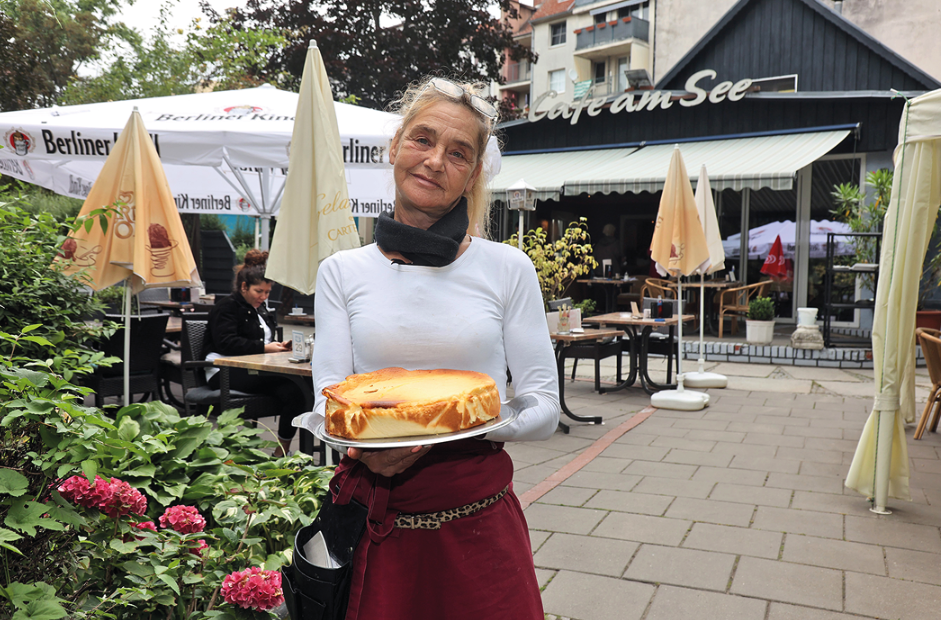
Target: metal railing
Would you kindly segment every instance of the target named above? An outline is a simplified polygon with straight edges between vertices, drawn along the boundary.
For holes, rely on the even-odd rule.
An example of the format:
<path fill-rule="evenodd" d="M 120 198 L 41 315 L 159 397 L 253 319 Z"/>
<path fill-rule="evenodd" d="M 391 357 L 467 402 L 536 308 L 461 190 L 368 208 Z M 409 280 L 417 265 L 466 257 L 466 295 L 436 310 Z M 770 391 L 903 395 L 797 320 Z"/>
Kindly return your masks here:
<path fill-rule="evenodd" d="M 638 18 L 633 17 L 618 19 L 614 24 L 608 23 L 599 24 L 576 30 L 576 51 L 620 41 L 631 39 L 637 39 L 645 42 L 649 40 L 649 21 Z"/>

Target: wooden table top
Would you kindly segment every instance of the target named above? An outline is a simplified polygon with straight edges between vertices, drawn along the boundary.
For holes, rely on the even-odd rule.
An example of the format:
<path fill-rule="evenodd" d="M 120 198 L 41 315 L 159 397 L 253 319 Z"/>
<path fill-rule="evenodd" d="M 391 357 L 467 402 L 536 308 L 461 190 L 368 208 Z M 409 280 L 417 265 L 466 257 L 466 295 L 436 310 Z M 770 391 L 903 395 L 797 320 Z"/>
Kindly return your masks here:
<path fill-rule="evenodd" d="M 288 313 L 278 319 L 281 324 L 296 325 L 315 325 L 315 318 L 313 314 L 304 314 L 296 315 Z"/>
<path fill-rule="evenodd" d="M 291 362 L 292 352 L 287 351 L 276 353 L 268 353 L 240 356 L 225 357 L 214 360 L 213 365 L 253 370 L 308 377 L 312 377 L 312 369 L 309 361 L 295 363 Z"/>
<path fill-rule="evenodd" d="M 743 285 L 738 281 L 717 280 L 713 279 L 714 280 L 706 280 L 702 285 L 706 288 L 710 288 L 721 289 L 737 287 Z M 699 288 L 701 284 L 698 280 L 694 279 L 684 283 L 684 288 Z M 670 281 L 668 285 L 671 288 L 676 288 L 677 284 L 675 281 Z"/>
<path fill-rule="evenodd" d="M 635 282 L 637 278 L 631 277 L 626 279 L 604 278 L 592 278 L 578 279 L 575 281 L 579 283 L 594 284 L 629 284 Z"/>
<path fill-rule="evenodd" d="M 623 331 L 614 329 L 596 329 L 584 329 L 582 333 L 575 333 L 573 332 L 568 334 L 550 333 L 550 336 L 553 341 L 566 343 L 607 338 L 620 337 L 625 335 Z"/>
<path fill-rule="evenodd" d="M 176 334 L 181 333 L 182 329 L 182 318 L 177 316 L 172 316 L 168 318 L 168 323 L 166 329 L 166 333 L 171 334 Z"/>
<path fill-rule="evenodd" d="M 666 326 L 677 325 L 679 322 L 679 317 L 675 316 L 670 318 L 662 319 L 645 319 L 641 317 L 634 317 L 631 313 L 625 312 L 615 312 L 581 319 L 583 324 L 614 325 L 659 326 Z M 695 315 L 688 314 L 682 316 L 683 322 L 694 321 Z"/>
<path fill-rule="evenodd" d="M 191 308 L 194 302 L 185 302 L 165 300 L 155 300 L 153 301 L 141 301 L 140 304 L 142 305 L 155 307 L 174 310 L 181 310 Z M 211 304 L 215 304 L 215 295 L 201 297 L 198 301 L 198 303 Z"/>

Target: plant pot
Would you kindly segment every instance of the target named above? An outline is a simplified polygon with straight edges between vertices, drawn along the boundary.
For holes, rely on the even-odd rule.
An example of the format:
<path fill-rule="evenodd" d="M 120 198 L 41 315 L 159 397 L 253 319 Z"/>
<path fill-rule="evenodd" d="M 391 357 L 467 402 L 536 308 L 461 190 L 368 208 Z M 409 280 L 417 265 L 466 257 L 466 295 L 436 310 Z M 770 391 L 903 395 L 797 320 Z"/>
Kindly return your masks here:
<path fill-rule="evenodd" d="M 916 313 L 916 328 L 927 328 L 941 330 L 941 310 L 918 310 Z"/>
<path fill-rule="evenodd" d="M 766 321 L 762 321 L 746 319 L 746 341 L 751 344 L 767 344 L 772 343 L 775 320 Z"/>

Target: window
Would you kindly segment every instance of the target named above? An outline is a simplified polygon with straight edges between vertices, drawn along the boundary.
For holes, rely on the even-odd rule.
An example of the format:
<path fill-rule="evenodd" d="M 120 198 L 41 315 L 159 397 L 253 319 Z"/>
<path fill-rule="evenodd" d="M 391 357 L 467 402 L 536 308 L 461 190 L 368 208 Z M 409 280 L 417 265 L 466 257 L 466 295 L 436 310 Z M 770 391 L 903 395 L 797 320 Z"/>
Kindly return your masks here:
<path fill-rule="evenodd" d="M 561 45 L 566 43 L 566 22 L 562 22 L 550 25 L 551 35 L 550 45 L 553 46 Z"/>
<path fill-rule="evenodd" d="M 594 24 L 596 25 L 606 21 L 606 13 L 601 12 L 603 13 L 598 13 L 594 15 Z"/>
<path fill-rule="evenodd" d="M 594 83 L 599 84 L 606 82 L 606 68 L 605 61 L 604 61 L 594 63 Z"/>
<path fill-rule="evenodd" d="M 555 91 L 560 94 L 565 91 L 565 73 L 564 69 L 549 71 L 549 85 L 550 89 Z"/>
<path fill-rule="evenodd" d="M 640 4 L 631 7 L 631 13 L 632 17 L 647 20 L 649 19 L 649 2 L 644 2 Z"/>

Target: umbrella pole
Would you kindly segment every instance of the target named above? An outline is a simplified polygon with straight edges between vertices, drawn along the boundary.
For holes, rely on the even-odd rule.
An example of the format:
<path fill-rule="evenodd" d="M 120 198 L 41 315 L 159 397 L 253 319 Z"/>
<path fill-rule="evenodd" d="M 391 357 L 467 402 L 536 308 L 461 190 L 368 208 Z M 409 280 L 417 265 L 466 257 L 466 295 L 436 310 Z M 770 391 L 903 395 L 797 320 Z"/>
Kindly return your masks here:
<path fill-rule="evenodd" d="M 870 510 L 875 513 L 885 515 L 892 514 L 886 507 L 892 457 L 892 448 L 895 429 L 895 412 L 877 410 L 878 419 L 877 428 L 877 442 L 875 458 L 875 468 L 873 484 L 873 504 Z"/>
<path fill-rule="evenodd" d="M 705 290 L 704 281 L 705 276 L 703 272 L 701 272 L 700 292 L 699 294 L 700 308 L 699 333 L 700 337 L 699 346 L 698 369 L 698 373 L 704 373 L 704 322 L 705 318 L 704 309 L 704 294 Z"/>
<path fill-rule="evenodd" d="M 125 321 L 124 344 L 123 380 L 124 394 L 123 402 L 125 407 L 129 405 L 130 396 L 129 389 L 130 345 L 130 315 L 131 293 L 130 278 L 125 283 L 124 316 Z"/>
<path fill-rule="evenodd" d="M 524 213 L 523 209 L 519 209 L 519 224 L 518 239 L 519 249 L 523 252 L 523 241 L 524 219 Z"/>
<path fill-rule="evenodd" d="M 679 316 L 678 327 L 678 337 L 677 376 L 677 389 L 681 391 L 684 389 L 683 383 L 682 364 L 683 353 L 682 348 L 683 324 L 683 312 L 682 287 L 682 273 L 677 275 L 677 307 Z"/>

